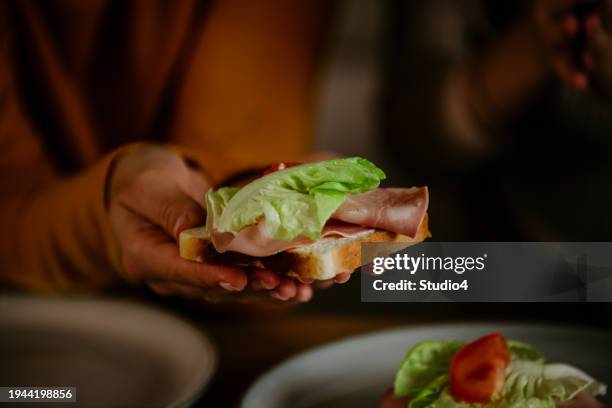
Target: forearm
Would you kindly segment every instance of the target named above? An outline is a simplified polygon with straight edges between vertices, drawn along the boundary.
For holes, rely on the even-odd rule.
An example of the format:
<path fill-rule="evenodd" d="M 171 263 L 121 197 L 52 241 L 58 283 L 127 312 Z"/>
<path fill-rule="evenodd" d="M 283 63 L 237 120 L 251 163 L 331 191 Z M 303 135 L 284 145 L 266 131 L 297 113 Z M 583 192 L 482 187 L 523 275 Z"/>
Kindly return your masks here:
<path fill-rule="evenodd" d="M 106 216 L 104 193 L 106 178 L 114 156 L 109 155 L 88 170 L 74 177 L 48 182 L 41 186 L 30 186 L 5 194 L 0 211 L 4 229 L 0 254 L 3 266 L 0 279 L 9 284 L 36 290 L 46 290 L 95 289 L 108 287 L 120 281 L 118 261 Z"/>
<path fill-rule="evenodd" d="M 443 94 L 443 107 L 450 136 L 454 142 L 467 150 L 480 153 L 491 151 L 500 140 L 496 139 L 504 125 L 519 113 L 525 102 L 538 88 L 549 74 L 550 70 L 544 62 L 537 44 L 536 45 L 527 23 L 518 25 L 483 54 L 470 57 L 450 70 Z"/>

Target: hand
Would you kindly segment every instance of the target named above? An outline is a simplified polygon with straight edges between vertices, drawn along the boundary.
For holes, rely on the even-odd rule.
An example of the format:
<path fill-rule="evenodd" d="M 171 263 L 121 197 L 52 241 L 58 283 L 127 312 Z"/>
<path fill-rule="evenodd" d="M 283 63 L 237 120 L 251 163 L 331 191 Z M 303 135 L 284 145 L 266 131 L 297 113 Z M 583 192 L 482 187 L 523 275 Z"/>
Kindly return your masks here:
<path fill-rule="evenodd" d="M 220 265 L 203 264 L 180 258 L 176 242 L 181 231 L 204 224 L 203 198 L 209 184 L 201 174 L 188 167 L 180 156 L 168 150 L 154 146 L 144 146 L 119 158 L 115 164 L 108 184 L 109 219 L 120 250 L 124 277 L 129 281 L 144 283 L 161 296 L 178 295 L 198 298 L 213 302 L 229 301 L 248 302 L 274 299 L 308 301 L 312 296 L 311 286 L 263 269 L 250 270 Z"/>
<path fill-rule="evenodd" d="M 538 51 L 544 58 L 544 63 L 550 66 L 560 79 L 570 86 L 576 89 L 585 89 L 589 81 L 589 77 L 594 66 L 594 59 L 596 55 L 600 56 L 605 47 L 607 52 L 607 39 L 599 23 L 599 0 L 539 0 L 534 2 L 531 15 L 530 23 Z M 579 38 L 585 35 L 585 39 Z"/>
<path fill-rule="evenodd" d="M 584 24 L 586 37 L 585 46 L 581 54 L 582 62 L 585 68 L 585 74 L 589 76 L 589 83 L 596 85 L 599 91 L 603 91 L 608 95 L 612 94 L 612 46 L 609 29 L 606 25 L 612 23 L 612 2 L 608 0 L 603 3 L 598 12 L 592 14 L 587 17 Z"/>

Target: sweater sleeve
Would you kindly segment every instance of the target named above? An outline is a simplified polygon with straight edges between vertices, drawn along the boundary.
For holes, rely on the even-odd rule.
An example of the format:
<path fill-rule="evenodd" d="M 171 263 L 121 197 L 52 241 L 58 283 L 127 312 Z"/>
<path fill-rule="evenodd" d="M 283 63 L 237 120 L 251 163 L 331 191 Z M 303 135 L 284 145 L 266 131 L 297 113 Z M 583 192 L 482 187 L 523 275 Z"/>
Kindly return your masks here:
<path fill-rule="evenodd" d="M 95 289 L 107 287 L 120 281 L 118 259 L 106 214 L 104 194 L 107 175 L 112 162 L 119 152 L 111 153 L 77 175 L 69 178 L 59 174 L 48 160 L 40 141 L 20 106 L 6 55 L 0 53 L 0 109 L 0 145 L 2 149 L 0 161 L 0 222 L 3 228 L 0 237 L 0 280 L 3 284 L 28 288 L 36 291 Z"/>

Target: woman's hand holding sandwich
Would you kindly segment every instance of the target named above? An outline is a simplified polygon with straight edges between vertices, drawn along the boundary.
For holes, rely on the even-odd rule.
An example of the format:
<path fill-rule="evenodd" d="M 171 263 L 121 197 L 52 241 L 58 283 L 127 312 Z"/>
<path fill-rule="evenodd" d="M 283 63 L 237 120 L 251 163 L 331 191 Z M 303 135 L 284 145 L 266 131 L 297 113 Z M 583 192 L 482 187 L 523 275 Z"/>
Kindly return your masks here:
<path fill-rule="evenodd" d="M 178 295 L 210 301 L 234 301 L 245 302 L 271 299 L 307 301 L 312 297 L 312 288 L 308 285 L 263 269 L 246 270 L 236 267 L 193 262 L 180 258 L 176 241 L 181 231 L 203 224 L 204 217 L 203 200 L 209 184 L 202 174 L 190 168 L 178 154 L 159 147 L 145 146 L 127 154 L 117 160 L 110 179 L 108 189 L 108 210 L 111 226 L 116 238 L 120 252 L 124 278 L 132 282 L 143 282 L 157 293 L 165 296 Z"/>

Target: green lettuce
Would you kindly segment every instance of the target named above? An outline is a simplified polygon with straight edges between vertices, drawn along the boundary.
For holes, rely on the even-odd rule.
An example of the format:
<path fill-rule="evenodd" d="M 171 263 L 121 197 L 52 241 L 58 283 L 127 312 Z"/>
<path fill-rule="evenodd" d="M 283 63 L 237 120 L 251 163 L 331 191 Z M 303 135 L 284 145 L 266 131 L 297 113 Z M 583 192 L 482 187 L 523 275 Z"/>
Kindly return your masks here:
<path fill-rule="evenodd" d="M 605 392 L 605 386 L 599 383 L 581 371 L 571 366 L 563 364 L 544 364 L 533 361 L 513 361 L 507 369 L 506 380 L 502 396 L 499 400 L 486 404 L 470 404 L 454 400 L 447 387 L 439 395 L 439 397 L 428 405 L 418 407 L 438 408 L 555 408 L 557 403 L 569 401 L 581 393 L 596 396 Z"/>
<path fill-rule="evenodd" d="M 233 187 L 226 187 L 216 190 L 209 190 L 206 194 L 205 198 L 207 211 L 206 226 L 207 231 L 211 231 L 213 229 L 217 229 L 217 222 L 220 218 L 227 204 L 231 199 L 240 189 Z"/>
<path fill-rule="evenodd" d="M 446 374 L 440 376 L 434 380 L 419 392 L 414 398 L 410 400 L 408 408 L 425 408 L 431 406 L 432 403 L 437 400 L 442 392 L 446 389 L 448 382 L 448 377 Z"/>
<path fill-rule="evenodd" d="M 450 364 L 453 357 L 456 353 L 465 343 L 457 341 L 426 341 L 417 344 L 411 349 L 406 354 L 397 373 L 394 384 L 394 391 L 397 396 L 414 396 L 418 394 L 441 376 L 448 373 Z"/>
<path fill-rule="evenodd" d="M 596 396 L 605 391 L 605 387 L 583 372 L 571 366 L 564 364 L 544 364 L 533 361 L 514 361 L 508 368 L 503 396 L 504 404 L 499 407 L 519 407 L 526 400 L 539 399 L 543 404 L 550 403 L 553 408 L 556 402 L 564 402 L 572 399 L 581 393 Z"/>
<path fill-rule="evenodd" d="M 536 349 L 532 346 L 526 343 L 520 341 L 514 340 L 508 340 L 507 343 L 508 350 L 512 361 L 517 360 L 523 360 L 534 361 L 542 363 L 546 362 L 543 355 Z"/>
<path fill-rule="evenodd" d="M 465 343 L 461 342 L 446 342 L 428 341 L 417 344 L 406 354 L 395 379 L 394 388 L 396 396 L 413 396 L 407 408 L 555 408 L 556 404 L 571 400 L 579 394 L 595 396 L 605 393 L 606 387 L 578 369 L 565 364 L 545 364 L 543 356 L 529 344 L 509 339 L 507 343 L 511 361 L 506 371 L 506 378 L 503 392 L 498 400 L 485 404 L 471 404 L 455 400 L 450 393 L 448 386 L 448 374 L 452 359 L 456 353 Z"/>
<path fill-rule="evenodd" d="M 240 189 L 232 188 L 223 188 L 216 190 L 209 190 L 206 195 L 207 211 L 207 229 L 215 228 L 221 231 L 236 232 L 263 219 L 266 231 L 272 238 L 289 241 L 300 235 L 314 239 L 319 238 L 326 222 L 345 200 L 347 195 L 363 193 L 376 188 L 385 177 L 384 172 L 366 159 L 353 157 L 325 161 L 300 165 L 269 174 L 257 179 Z"/>

